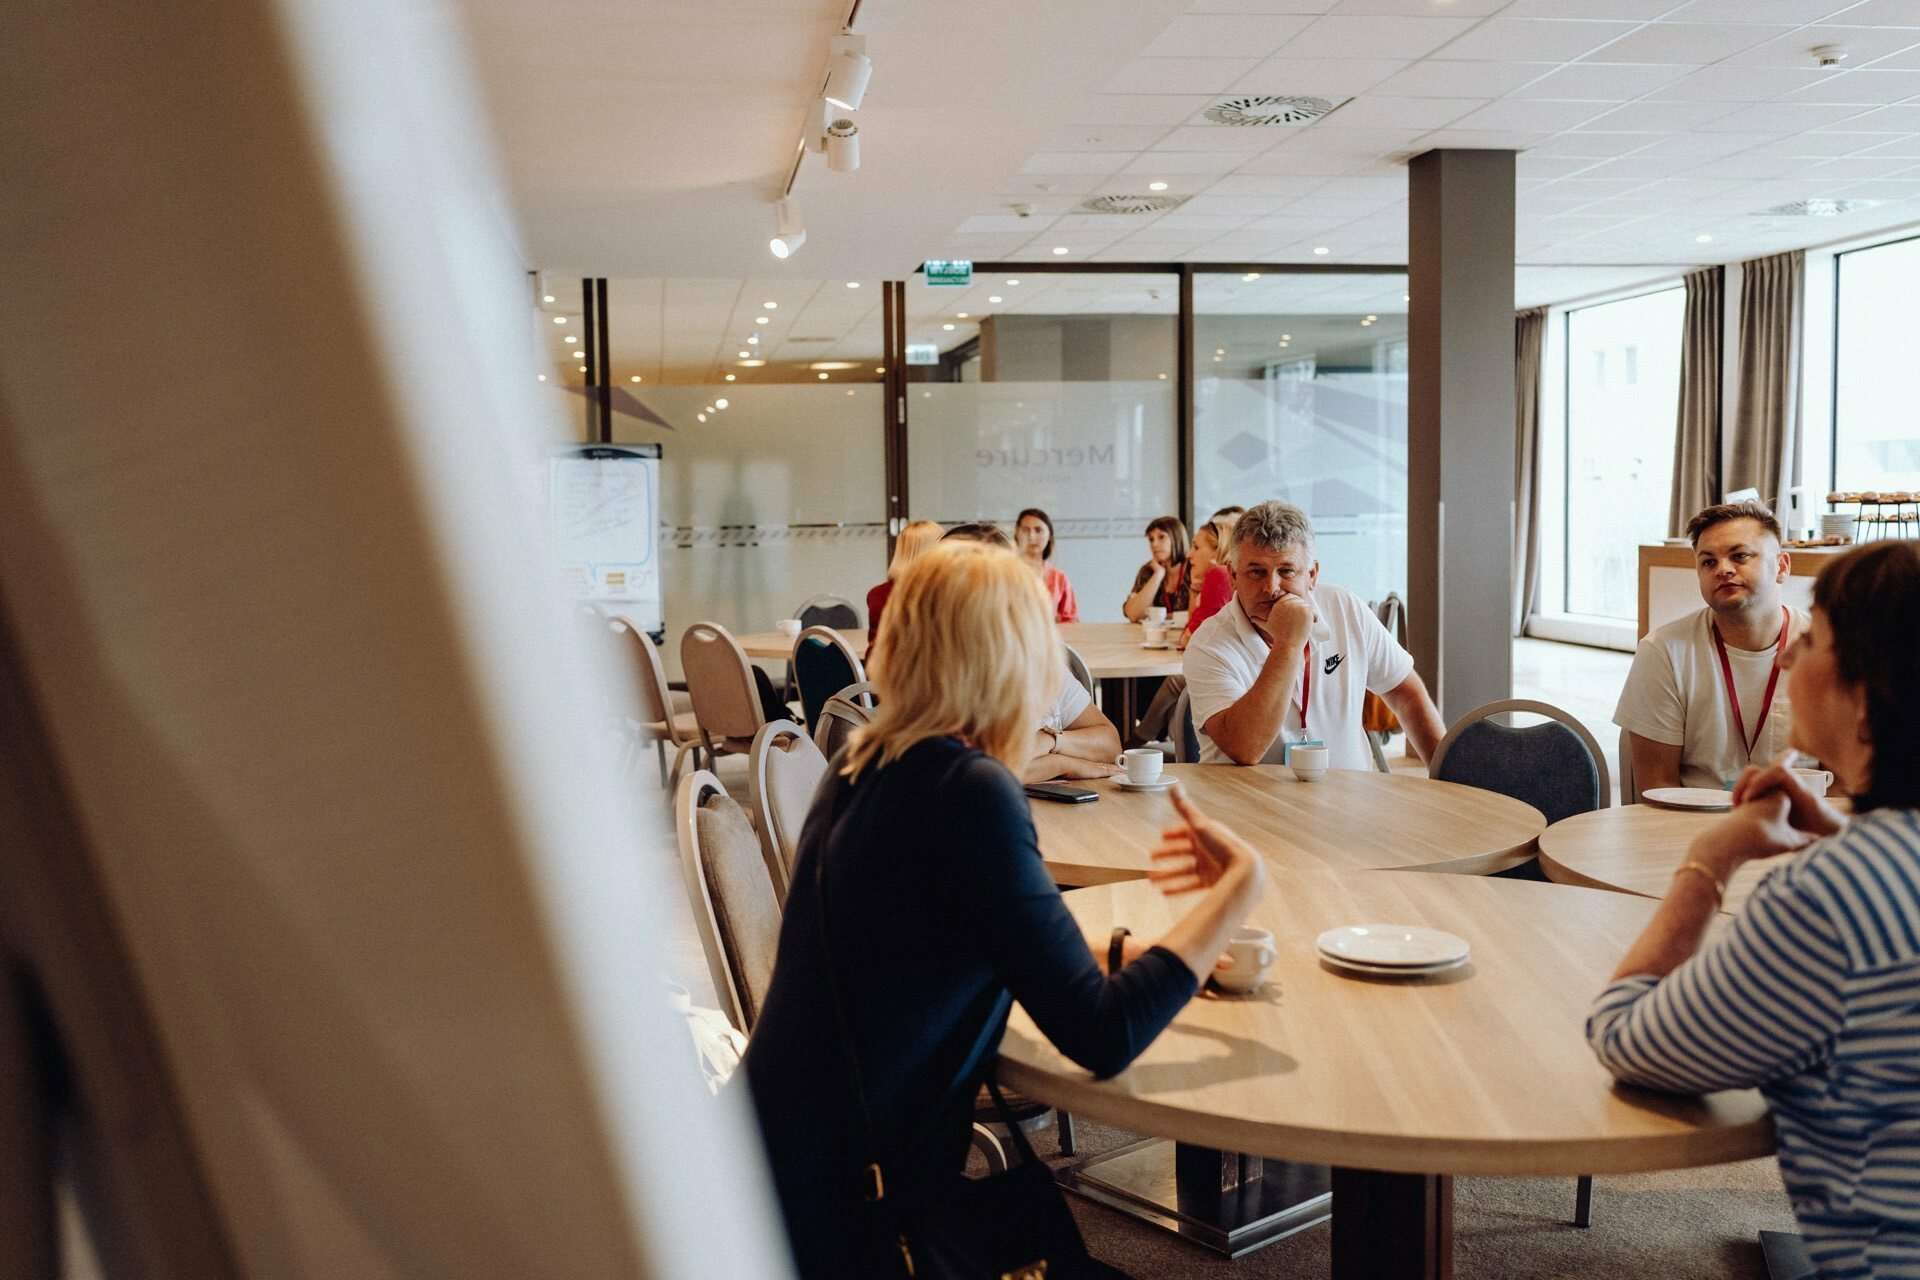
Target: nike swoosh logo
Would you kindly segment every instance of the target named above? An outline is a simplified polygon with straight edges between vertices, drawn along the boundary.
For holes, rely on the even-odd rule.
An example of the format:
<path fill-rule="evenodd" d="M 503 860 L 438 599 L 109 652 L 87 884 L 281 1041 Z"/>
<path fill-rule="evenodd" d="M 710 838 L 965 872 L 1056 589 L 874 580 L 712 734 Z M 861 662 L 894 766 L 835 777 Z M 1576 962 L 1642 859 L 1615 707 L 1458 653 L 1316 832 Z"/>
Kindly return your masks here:
<path fill-rule="evenodd" d="M 1344 655 L 1340 654 L 1336 654 L 1329 657 L 1325 660 L 1324 671 L 1324 675 L 1331 675 L 1343 661 Z"/>

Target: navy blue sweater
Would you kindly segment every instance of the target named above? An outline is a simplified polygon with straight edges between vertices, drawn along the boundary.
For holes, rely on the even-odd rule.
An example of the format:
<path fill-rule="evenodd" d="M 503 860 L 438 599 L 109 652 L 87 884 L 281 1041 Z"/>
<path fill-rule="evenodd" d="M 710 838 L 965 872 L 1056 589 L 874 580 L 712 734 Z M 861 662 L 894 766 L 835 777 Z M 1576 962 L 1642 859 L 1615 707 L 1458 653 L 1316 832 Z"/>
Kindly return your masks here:
<path fill-rule="evenodd" d="M 1165 1028 L 1197 988 L 1195 977 L 1178 957 L 1158 947 L 1110 978 L 1104 976 L 1041 861 L 1026 798 L 1014 776 L 999 763 L 952 737 L 920 741 L 896 761 L 851 783 L 835 772 L 824 781 L 804 824 L 773 979 L 743 1062 L 796 1257 L 805 1277 L 856 1275 L 860 1173 L 867 1161 L 836 1034 L 815 897 L 815 867 L 824 863 L 832 961 L 850 1022 L 889 1198 L 907 1205 L 938 1193 L 964 1166 L 976 1093 L 1002 1037 L 1011 1000 L 1017 998 L 1060 1051 L 1099 1076 L 1120 1072 Z"/>

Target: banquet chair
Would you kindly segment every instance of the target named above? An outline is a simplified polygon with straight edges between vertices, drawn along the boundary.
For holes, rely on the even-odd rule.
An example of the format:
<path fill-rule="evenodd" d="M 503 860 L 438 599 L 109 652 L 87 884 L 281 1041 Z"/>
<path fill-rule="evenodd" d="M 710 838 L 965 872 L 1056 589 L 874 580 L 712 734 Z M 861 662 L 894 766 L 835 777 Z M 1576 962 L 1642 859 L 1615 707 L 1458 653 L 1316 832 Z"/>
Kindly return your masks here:
<path fill-rule="evenodd" d="M 664 667 L 658 649 L 644 630 L 627 616 L 615 615 L 608 620 L 611 628 L 630 637 L 629 651 L 635 655 L 635 684 L 639 697 L 639 708 L 629 716 L 638 748 L 653 742 L 658 754 L 663 788 L 671 788 L 678 779 L 687 754 L 691 751 L 699 765 L 700 740 L 696 717 L 690 713 L 675 714 Z M 670 743 L 676 750 L 671 772 L 667 765 L 665 751 Z"/>
<path fill-rule="evenodd" d="M 750 755 L 750 799 L 766 865 L 783 909 L 789 891 L 799 836 L 815 793 L 827 771 L 828 761 L 799 724 L 784 720 L 766 723 L 755 736 Z"/>
<path fill-rule="evenodd" d="M 1082 656 L 1069 645 L 1063 645 L 1068 669 L 1074 679 L 1082 685 L 1091 697 L 1098 699 L 1094 679 L 1087 664 Z"/>
<path fill-rule="evenodd" d="M 696 770 L 682 778 L 673 807 L 684 879 L 710 972 L 722 1010 L 740 1031 L 750 1033 L 771 981 L 782 914 L 773 881 L 748 815 L 710 771 Z"/>
<path fill-rule="evenodd" d="M 849 731 L 870 722 L 873 717 L 873 685 L 862 682 L 842 690 L 826 702 L 815 725 L 813 741 L 822 753 L 830 762 L 845 744 Z"/>
<path fill-rule="evenodd" d="M 746 753 L 765 718 L 752 671 L 744 651 L 726 629 L 712 622 L 692 623 L 681 639 L 682 664 L 702 745 L 707 754 L 709 769 L 720 754 Z"/>
<path fill-rule="evenodd" d="M 1492 701 L 1469 712 L 1448 730 L 1435 751 L 1429 772 L 1434 779 L 1480 787 L 1523 801 L 1539 810 L 1550 824 L 1575 815 L 1610 806 L 1612 797 L 1605 757 L 1590 733 L 1572 715 L 1547 703 L 1521 699 Z M 1587 1227 L 1591 1224 L 1592 1177 L 1584 1174 L 1577 1181 L 1574 1226 Z M 1518 711 L 1548 718 L 1542 723 L 1524 727 L 1499 724 L 1493 717 Z M 1537 858 L 1513 871 L 1539 876 Z"/>
<path fill-rule="evenodd" d="M 803 628 L 822 627 L 839 630 L 859 630 L 864 625 L 856 607 L 846 598 L 830 594 L 820 594 L 812 597 L 802 604 L 793 616 L 800 620 Z"/>
<path fill-rule="evenodd" d="M 803 724 L 815 724 L 826 701 L 842 688 L 865 682 L 866 676 L 863 664 L 843 635 L 827 626 L 810 626 L 795 639 L 791 660 L 803 713 Z"/>
<path fill-rule="evenodd" d="M 1169 720 L 1173 748 L 1173 758 L 1175 763 L 1197 763 L 1200 759 L 1200 749 L 1197 731 L 1193 721 L 1190 700 L 1190 691 L 1183 690 L 1176 701 Z"/>
<path fill-rule="evenodd" d="M 1639 793 L 1634 774 L 1630 735 L 1628 730 L 1622 729 L 1619 734 L 1618 749 L 1618 761 L 1620 804 L 1626 806 L 1639 803 Z"/>

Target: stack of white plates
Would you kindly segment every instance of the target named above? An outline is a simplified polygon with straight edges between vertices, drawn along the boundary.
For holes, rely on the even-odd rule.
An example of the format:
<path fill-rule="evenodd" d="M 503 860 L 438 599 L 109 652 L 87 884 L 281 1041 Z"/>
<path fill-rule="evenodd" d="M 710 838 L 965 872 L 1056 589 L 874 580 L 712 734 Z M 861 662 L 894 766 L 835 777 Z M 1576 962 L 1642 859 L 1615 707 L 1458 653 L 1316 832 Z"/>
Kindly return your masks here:
<path fill-rule="evenodd" d="M 1644 803 L 1666 808 L 1705 811 L 1724 811 L 1731 808 L 1731 794 L 1724 789 L 1693 787 L 1676 787 L 1672 788 L 1652 788 L 1639 793 L 1640 800 Z"/>
<path fill-rule="evenodd" d="M 1827 537 L 1841 537 L 1852 538 L 1856 533 L 1857 517 L 1852 513 L 1831 512 L 1821 515 L 1821 535 Z"/>
<path fill-rule="evenodd" d="M 1337 969 L 1376 976 L 1421 976 L 1448 971 L 1466 964 L 1470 954 L 1469 944 L 1458 936 L 1422 926 L 1391 924 L 1358 924 L 1331 929 L 1319 935 L 1316 944 L 1321 959 Z"/>

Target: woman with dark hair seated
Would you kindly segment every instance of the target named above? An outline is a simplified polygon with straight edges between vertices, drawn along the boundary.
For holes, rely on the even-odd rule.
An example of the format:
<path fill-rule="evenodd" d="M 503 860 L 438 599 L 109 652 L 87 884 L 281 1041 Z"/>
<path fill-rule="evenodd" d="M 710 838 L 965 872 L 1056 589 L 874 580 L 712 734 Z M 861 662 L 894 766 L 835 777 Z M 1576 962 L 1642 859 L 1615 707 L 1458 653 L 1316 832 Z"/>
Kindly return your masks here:
<path fill-rule="evenodd" d="M 1145 532 L 1151 558 L 1140 568 L 1123 607 L 1123 613 L 1127 620 L 1136 622 L 1145 618 L 1149 607 L 1162 607 L 1170 614 L 1188 611 L 1190 598 L 1187 563 L 1189 547 L 1188 531 L 1178 517 L 1167 515 L 1150 520 Z"/>
<path fill-rule="evenodd" d="M 1064 571 L 1051 562 L 1055 543 L 1055 535 L 1050 517 L 1040 508 L 1028 508 L 1021 511 L 1016 518 L 1014 539 L 1016 548 L 1022 559 L 1041 579 L 1055 608 L 1056 621 L 1063 623 L 1078 623 L 1077 603 L 1071 583 Z"/>
<path fill-rule="evenodd" d="M 1812 794 L 1783 760 L 1749 767 L 1734 787 L 1732 813 L 1697 836 L 1653 919 L 1594 1006 L 1587 1034 L 1602 1062 L 1622 1081 L 1687 1094 L 1758 1085 L 1772 1108 L 1779 1136 L 1779 1165 L 1810 1253 L 1823 1277 L 1920 1276 L 1920 839 L 1920 543 L 1884 542 L 1860 547 L 1825 566 L 1815 584 L 1811 628 L 1792 641 L 1783 658 L 1793 710 L 1792 743 L 1831 770 L 1853 795 L 1851 818 Z M 1764 877 L 1733 922 L 1705 943 L 1730 874 L 1748 860 L 1798 850 Z"/>
<path fill-rule="evenodd" d="M 1173 792 L 1180 821 L 1164 833 L 1149 873 L 1167 893 L 1201 892 L 1167 934 L 1110 973 L 1103 972 L 1042 861 L 1017 771 L 1026 763 L 1034 727 L 1065 673 L 1051 603 L 1029 569 L 1009 552 L 951 537 L 916 561 L 899 580 L 867 668 L 880 693 L 876 719 L 854 734 L 815 798 L 802 830 L 772 981 L 743 1063 L 801 1276 L 838 1280 L 906 1269 L 889 1240 L 875 1240 L 869 1163 L 883 1170 L 885 1200 L 902 1221 L 958 1189 L 969 1144 L 975 1098 L 997 1051 L 1013 999 L 1065 1054 L 1099 1076 L 1121 1072 L 1187 1003 L 1265 886 L 1262 861 L 1243 841 Z M 871 1133 L 854 1105 L 835 989 L 860 1075 Z"/>

